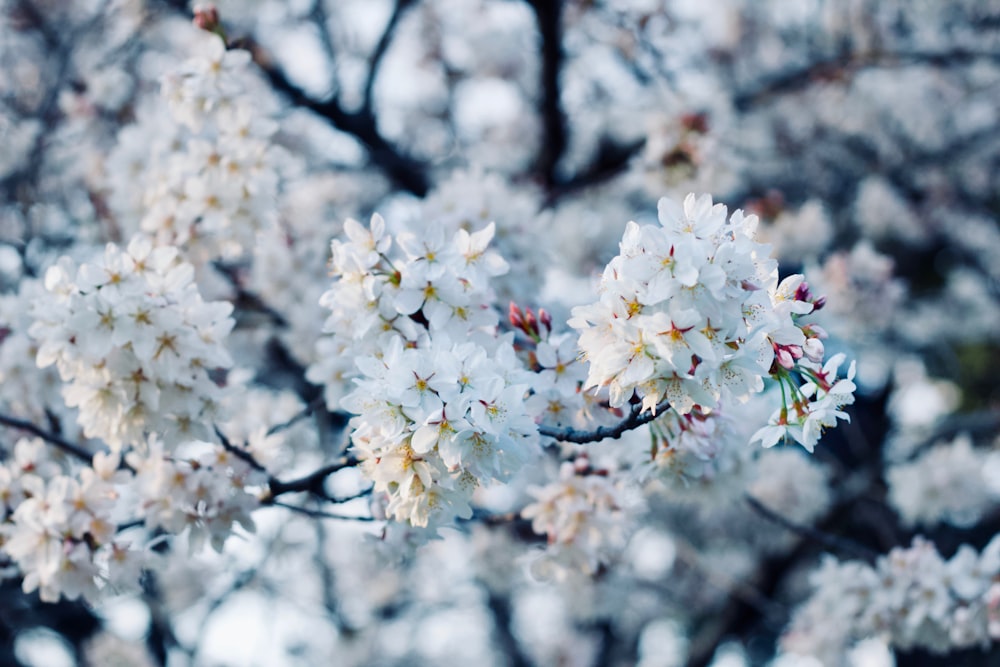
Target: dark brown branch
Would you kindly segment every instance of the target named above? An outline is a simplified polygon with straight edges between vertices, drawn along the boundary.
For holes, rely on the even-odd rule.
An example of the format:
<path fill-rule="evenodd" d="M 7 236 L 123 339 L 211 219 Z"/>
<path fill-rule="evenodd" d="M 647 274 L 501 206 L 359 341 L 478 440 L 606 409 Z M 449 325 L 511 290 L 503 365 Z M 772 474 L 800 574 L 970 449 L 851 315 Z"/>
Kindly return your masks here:
<path fill-rule="evenodd" d="M 663 401 L 652 411 L 642 412 L 639 404 L 633 405 L 630 414 L 620 423 L 610 426 L 601 426 L 589 431 L 575 429 L 570 427 L 558 428 L 545 425 L 539 425 L 539 431 L 540 435 L 561 441 L 582 444 L 597 442 L 606 439 L 618 439 L 626 432 L 639 427 L 654 420 L 670 407 L 669 401 Z"/>
<path fill-rule="evenodd" d="M 325 499 L 330 499 L 325 491 L 324 486 L 327 477 L 343 469 L 357 466 L 361 462 L 352 455 L 347 455 L 307 475 L 293 480 L 283 481 L 272 478 L 268 483 L 270 490 L 269 496 L 263 502 L 267 504 L 278 504 L 273 499 L 286 493 L 307 492 Z"/>
<path fill-rule="evenodd" d="M 836 80 L 866 68 L 920 64 L 935 67 L 944 67 L 969 64 L 977 60 L 1000 61 L 1000 53 L 993 51 L 975 51 L 963 48 L 957 48 L 949 51 L 904 51 L 880 53 L 847 53 L 819 60 L 802 67 L 783 71 L 765 78 L 752 88 L 736 94 L 733 98 L 734 107 L 740 111 L 745 111 L 776 96 L 801 91 L 820 81 Z"/>
<path fill-rule="evenodd" d="M 552 188 L 558 184 L 557 167 L 567 147 L 567 120 L 561 105 L 561 92 L 560 77 L 563 60 L 561 15 L 562 11 L 562 0 L 527 0 L 535 14 L 541 42 L 541 71 L 539 109 L 544 129 L 539 154 L 535 168 L 546 188 Z"/>
<path fill-rule="evenodd" d="M 391 43 L 397 25 L 405 11 L 415 4 L 416 0 L 396 0 L 392 13 L 378 42 L 369 59 L 369 70 L 364 89 L 362 113 L 373 117 L 373 95 L 374 87 L 383 58 Z"/>
<path fill-rule="evenodd" d="M 15 418 L 6 415 L 0 414 L 0 424 L 13 428 L 24 430 L 34 435 L 85 462 L 91 462 L 93 454 L 81 446 L 71 442 L 55 434 L 45 430 L 28 421 Z"/>
<path fill-rule="evenodd" d="M 345 111 L 336 96 L 324 101 L 314 100 L 299 87 L 290 81 L 285 74 L 263 50 L 259 45 L 252 44 L 251 49 L 255 61 L 275 91 L 284 95 L 292 105 L 306 109 L 325 119 L 337 129 L 353 136 L 367 148 L 371 162 L 383 171 L 397 185 L 418 196 L 424 196 L 429 188 L 427 165 L 402 153 L 379 133 L 375 117 L 366 108 L 356 112 Z"/>

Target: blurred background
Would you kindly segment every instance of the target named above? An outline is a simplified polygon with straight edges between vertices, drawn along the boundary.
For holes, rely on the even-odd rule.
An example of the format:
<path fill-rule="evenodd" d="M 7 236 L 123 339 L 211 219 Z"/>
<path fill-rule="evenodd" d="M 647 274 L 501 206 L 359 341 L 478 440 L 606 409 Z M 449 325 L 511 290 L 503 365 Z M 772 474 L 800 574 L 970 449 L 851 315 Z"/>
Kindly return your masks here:
<path fill-rule="evenodd" d="M 858 557 L 741 502 L 746 489 L 783 519 L 880 555 L 925 534 L 947 558 L 964 542 L 980 549 L 1000 530 L 1000 382 L 1000 2 L 993 0 L 292 0 L 219 0 L 219 28 L 232 48 L 250 52 L 250 87 L 260 111 L 274 123 L 270 215 L 278 233 L 268 255 L 233 242 L 227 260 L 198 274 L 204 292 L 238 303 L 235 357 L 257 369 L 257 383 L 309 403 L 320 390 L 304 381 L 324 315 L 315 303 L 328 284 L 326 254 L 344 219 L 380 212 L 391 222 L 453 216 L 476 228 L 492 220 L 516 250 L 508 296 L 561 315 L 591 298 L 595 277 L 615 253 L 626 221 L 655 222 L 656 200 L 696 192 L 756 214 L 784 274 L 801 272 L 828 304 L 815 318 L 830 334 L 827 348 L 857 359 L 859 393 L 850 423 L 829 434 L 810 460 L 794 447 L 760 454 L 728 491 L 675 488 L 646 496 L 617 555 L 592 576 L 553 577 L 532 567 L 531 553 L 545 546 L 523 520 L 471 524 L 397 562 L 362 539 L 369 527 L 260 510 L 254 539 L 231 539 L 223 553 L 172 558 L 139 595 L 118 597 L 96 607 L 76 601 L 47 605 L 22 592 L 17 572 L 8 567 L 0 589 L 0 664 L 51 667 L 66 665 L 634 665 L 822 665 L 781 655 L 780 638 L 823 553 Z M 10 297 L 61 254 L 148 231 L 158 168 L 171 148 L 157 144 L 161 78 L 200 49 L 190 5 L 169 0 L 0 0 L 0 288 Z M 837 665 L 1000 665 L 1000 651 L 975 648 L 942 656 L 871 640 L 840 650 Z M 59 402 L 56 388 L 18 383 L 23 363 L 5 357 L 0 402 L 12 414 L 29 391 Z M 334 415 L 317 438 L 290 455 L 302 467 L 345 427 Z M 1 307 L 5 336 L 18 327 L 17 303 Z M 347 473 L 338 483 L 348 490 L 361 482 Z"/>

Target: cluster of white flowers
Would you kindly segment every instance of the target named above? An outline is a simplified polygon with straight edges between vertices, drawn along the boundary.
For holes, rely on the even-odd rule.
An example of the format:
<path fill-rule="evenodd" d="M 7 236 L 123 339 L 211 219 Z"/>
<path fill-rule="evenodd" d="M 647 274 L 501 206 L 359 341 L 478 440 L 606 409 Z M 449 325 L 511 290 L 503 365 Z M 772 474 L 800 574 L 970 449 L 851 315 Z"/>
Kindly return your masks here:
<path fill-rule="evenodd" d="M 853 400 L 851 379 L 836 384 L 834 373 L 843 357 L 836 357 L 822 367 L 825 331 L 796 322 L 798 317 L 812 312 L 823 300 L 813 300 L 801 276 L 791 276 L 778 284 L 777 263 L 768 257 L 768 247 L 754 240 L 758 220 L 737 210 L 727 219 L 727 207 L 713 204 L 710 196 L 687 196 L 682 207 L 667 198 L 659 200 L 659 226 L 628 223 L 618 254 L 607 266 L 601 280 L 599 302 L 574 309 L 570 325 L 581 330 L 579 345 L 591 365 L 585 388 L 608 387 L 611 406 L 620 408 L 638 394 L 644 410 L 653 410 L 666 398 L 674 411 L 685 416 L 696 409 L 711 413 L 721 402 L 742 401 L 763 390 L 763 377 L 774 376 L 791 394 L 794 415 L 789 419 L 789 396 L 783 393 L 783 404 L 771 421 L 771 428 L 754 436 L 767 447 L 789 435 L 811 451 L 823 428 L 846 416 L 839 408 Z M 804 376 L 806 383 L 798 387 L 795 376 Z"/>
<path fill-rule="evenodd" d="M 515 349 L 526 368 L 536 374 L 531 379 L 531 394 L 526 400 L 526 408 L 536 421 L 551 427 L 592 428 L 604 419 L 616 418 L 614 414 L 600 406 L 601 395 L 580 391 L 587 374 L 586 365 L 579 359 L 575 333 L 570 331 L 554 332 L 552 317 L 543 309 L 539 309 L 537 314 L 530 308 L 522 308 L 511 301 L 508 311 L 508 321 L 515 334 Z"/>
<path fill-rule="evenodd" d="M 131 231 L 137 225 L 159 243 L 183 247 L 192 262 L 247 254 L 254 246 L 256 233 L 274 224 L 278 178 L 278 158 L 270 138 L 278 127 L 267 115 L 253 91 L 249 72 L 250 54 L 242 50 L 228 50 L 220 36 L 199 30 L 194 37 L 193 57 L 163 77 L 161 99 L 143 108 L 137 124 L 125 128 L 120 134 L 118 147 L 107 164 L 112 188 L 110 203 L 121 225 Z"/>
<path fill-rule="evenodd" d="M 849 646 L 865 638 L 877 636 L 904 650 L 919 648 L 939 653 L 970 647 L 986 647 L 1000 636 L 1000 586 L 994 582 L 1000 573 L 1000 538 L 994 538 L 981 553 L 964 544 L 950 560 L 945 561 L 930 542 L 918 537 L 909 548 L 897 548 L 879 559 L 874 567 L 860 561 L 840 562 L 829 556 L 811 577 L 815 592 L 796 612 L 782 640 L 783 649 L 790 653 L 817 657 L 826 665 L 837 666 Z"/>
<path fill-rule="evenodd" d="M 942 522 L 962 527 L 973 526 L 1000 501 L 996 484 L 991 482 L 992 470 L 988 462 L 995 459 L 995 453 L 974 448 L 969 435 L 959 435 L 950 443 L 937 444 L 912 461 L 891 466 L 886 469 L 885 476 L 889 488 L 888 499 L 906 524 L 932 526 Z"/>
<path fill-rule="evenodd" d="M 58 373 L 54 368 L 39 369 L 36 363 L 38 343 L 27 334 L 32 323 L 31 304 L 45 296 L 45 287 L 41 281 L 34 279 L 23 279 L 17 293 L 0 295 L 0 403 L 5 413 L 40 424 L 49 415 L 58 416 L 63 423 L 75 421 L 75 412 L 66 408 L 59 395 L 61 383 Z"/>
<path fill-rule="evenodd" d="M 55 363 L 64 382 L 63 395 L 68 405 L 79 408 L 78 420 L 88 437 L 100 437 L 116 452 L 126 445 L 142 443 L 149 432 L 161 434 L 168 448 L 193 437 L 208 437 L 223 391 L 209 375 L 211 370 L 229 367 L 232 362 L 223 342 L 234 324 L 231 303 L 203 301 L 193 280 L 193 266 L 179 261 L 176 247 L 153 248 L 150 240 L 137 236 L 125 251 L 110 243 L 100 259 L 77 267 L 68 257 L 49 269 L 44 279 L 48 293 L 33 304 L 34 323 L 28 333 L 40 343 L 36 362 L 43 368 Z"/>
<path fill-rule="evenodd" d="M 441 226 L 432 226 L 420 236 L 403 232 L 395 238 L 401 253 L 390 259 L 393 243 L 380 216 L 375 215 L 368 230 L 353 220 L 344 224 L 349 240 L 332 242 L 333 270 L 338 279 L 321 301 L 333 311 L 325 326 L 332 336 L 321 341 L 320 362 L 309 369 L 309 379 L 326 381 L 326 399 L 331 408 L 339 404 L 354 414 L 352 440 L 366 473 L 388 500 L 385 512 L 397 520 L 421 527 L 436 527 L 457 517 L 470 517 L 472 492 L 485 481 L 507 479 L 532 452 L 538 428 L 523 406 L 529 377 L 516 358 L 509 337 L 498 338 L 488 279 L 507 270 L 505 261 L 487 248 L 495 227 L 472 233 L 462 230 L 448 240 Z M 343 397 L 349 378 L 355 378 L 354 390 Z"/>
<path fill-rule="evenodd" d="M 46 444 L 36 439 L 19 441 L 14 448 L 12 460 L 0 468 L 0 504 L 5 518 L 0 524 L 0 550 L 14 561 L 24 576 L 22 587 L 25 592 L 38 591 L 42 600 L 55 603 L 61 595 L 71 599 L 81 596 L 92 598 L 107 584 L 117 589 L 134 589 L 145 560 L 143 552 L 129 548 L 129 544 L 116 539 L 117 527 L 113 515 L 117 514 L 118 484 L 129 475 L 118 471 L 118 455 L 96 454 L 91 467 L 84 468 L 77 477 L 64 474 L 62 466 L 49 458 Z"/>
<path fill-rule="evenodd" d="M 529 487 L 528 492 L 536 499 L 522 510 L 521 517 L 531 520 L 534 533 L 547 536 L 549 546 L 543 558 L 545 565 L 556 567 L 555 572 L 577 570 L 592 573 L 616 555 L 624 545 L 627 535 L 624 508 L 626 504 L 620 489 L 615 486 L 615 478 L 606 471 L 594 471 L 587 456 L 583 456 L 574 461 L 561 464 L 559 479 L 540 487 Z"/>
<path fill-rule="evenodd" d="M 783 325 L 793 331 L 790 307 L 776 313 L 769 296 L 777 284 L 776 261 L 768 259 L 765 247 L 753 241 L 757 218 L 736 211 L 728 221 L 726 206 L 713 204 L 710 196 L 687 196 L 682 207 L 666 197 L 659 201 L 660 226 L 627 224 L 618 254 L 606 267 L 601 280 L 599 302 L 575 308 L 569 325 L 581 330 L 579 345 L 590 365 L 586 388 L 608 386 L 612 407 L 621 407 L 637 392 L 645 409 L 654 409 L 665 396 L 676 411 L 684 415 L 697 406 L 713 410 L 724 392 L 740 398 L 761 390 L 774 356 L 767 334 Z M 785 317 L 767 328 L 761 326 L 769 313 Z M 777 342 L 801 344 L 802 333 Z"/>
<path fill-rule="evenodd" d="M 259 506 L 258 497 L 246 491 L 247 486 L 263 485 L 264 476 L 251 467 L 249 463 L 220 445 L 197 441 L 188 442 L 172 456 L 167 456 L 163 444 L 155 436 L 150 438 L 145 453 L 131 452 L 126 460 L 135 473 L 135 487 L 145 526 L 149 529 L 160 528 L 175 536 L 187 532 L 189 550 L 193 553 L 201 549 L 207 540 L 218 553 L 236 525 L 251 533 L 256 529 L 250 513 Z M 190 456 L 182 456 L 180 452 L 190 452 Z"/>
<path fill-rule="evenodd" d="M 501 300 L 523 302 L 538 298 L 538 287 L 544 281 L 544 269 L 552 263 L 550 246 L 542 236 L 545 226 L 540 223 L 540 197 L 536 191 L 525 188 L 513 188 L 496 173 L 482 173 L 476 170 L 455 173 L 429 194 L 420 207 L 421 219 L 438 221 L 450 235 L 461 229 L 471 232 L 494 222 L 497 230 L 490 246 L 510 264 L 510 270 L 493 281 L 493 287 Z"/>
<path fill-rule="evenodd" d="M 649 425 L 649 462 L 640 468 L 641 477 L 649 476 L 665 484 L 668 490 L 675 490 L 685 494 L 692 490 L 692 485 L 702 488 L 712 487 L 720 474 L 735 472 L 740 466 L 745 448 L 745 434 L 741 442 L 738 430 L 733 428 L 732 418 L 724 407 L 708 413 L 697 407 L 685 415 L 669 409 Z"/>
<path fill-rule="evenodd" d="M 797 385 L 790 374 L 781 373 L 777 376 L 782 388 L 782 404 L 771 417 L 768 423 L 752 436 L 751 442 L 758 441 L 765 447 L 773 446 L 781 439 L 790 437 L 803 446 L 809 452 L 813 451 L 825 428 L 836 426 L 838 419 L 849 420 L 849 416 L 841 408 L 854 402 L 855 382 L 855 361 L 851 362 L 846 377 L 838 378 L 837 373 L 846 356 L 842 353 L 833 356 L 823 366 L 806 358 L 799 359 L 794 367 L 807 379 L 803 384 Z M 778 350 L 780 361 L 783 350 Z M 816 337 L 807 341 L 819 341 Z M 785 396 L 786 389 L 791 396 Z"/>
<path fill-rule="evenodd" d="M 387 337 L 399 337 L 417 347 L 425 346 L 431 335 L 443 335 L 457 341 L 471 337 L 486 345 L 491 340 L 499 317 L 492 307 L 494 299 L 488 279 L 507 270 L 506 261 L 487 248 L 494 234 L 494 224 L 473 234 L 461 229 L 449 237 L 442 226 L 431 223 L 419 235 L 409 230 L 396 234 L 395 244 L 401 252 L 390 259 L 389 253 L 393 251 L 393 237 L 387 233 L 384 219 L 376 213 L 368 229 L 357 221 L 349 220 L 343 225 L 347 240 L 333 240 L 332 245 L 331 274 L 336 278 L 332 288 L 322 295 L 320 303 L 331 311 L 323 330 L 330 335 L 319 340 L 317 352 L 318 361 L 308 369 L 307 379 L 324 387 L 328 408 L 337 409 L 341 398 L 354 388 L 351 379 L 359 375 L 354 360 L 377 353 Z"/>
<path fill-rule="evenodd" d="M 516 367 L 512 347 L 499 342 L 492 354 L 476 343 L 435 342 L 426 348 L 404 348 L 401 337 L 390 338 L 378 356 L 357 360 L 365 376 L 357 381 L 358 389 L 342 401 L 344 408 L 361 416 L 352 422 L 354 449 L 363 461 L 362 468 L 374 482 L 376 492 L 386 493 L 390 501 L 384 511 L 393 518 L 416 526 L 431 527 L 447 523 L 455 517 L 470 518 L 470 501 L 476 488 L 488 480 L 507 480 L 533 453 L 538 428 L 524 409 L 525 374 L 510 370 Z"/>

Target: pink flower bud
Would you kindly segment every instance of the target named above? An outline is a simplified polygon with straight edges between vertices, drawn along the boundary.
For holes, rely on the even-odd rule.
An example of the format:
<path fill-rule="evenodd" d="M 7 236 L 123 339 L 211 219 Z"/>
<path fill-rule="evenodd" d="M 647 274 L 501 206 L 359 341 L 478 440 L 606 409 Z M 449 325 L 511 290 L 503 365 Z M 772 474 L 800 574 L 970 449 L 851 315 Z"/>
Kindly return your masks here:
<path fill-rule="evenodd" d="M 552 329 L 552 319 L 550 313 L 543 308 L 540 308 L 538 314 L 539 319 L 541 323 L 546 329 L 550 333 Z"/>
<path fill-rule="evenodd" d="M 525 329 L 530 334 L 539 334 L 538 322 L 534 313 L 530 308 L 525 308 Z"/>
<path fill-rule="evenodd" d="M 790 370 L 795 366 L 795 362 L 791 354 L 787 347 L 779 347 L 777 351 L 777 362 L 783 367 Z"/>
<path fill-rule="evenodd" d="M 512 301 L 511 301 L 509 305 L 508 317 L 512 326 L 517 329 L 523 329 L 524 325 L 524 321 L 522 313 L 519 307 Z"/>

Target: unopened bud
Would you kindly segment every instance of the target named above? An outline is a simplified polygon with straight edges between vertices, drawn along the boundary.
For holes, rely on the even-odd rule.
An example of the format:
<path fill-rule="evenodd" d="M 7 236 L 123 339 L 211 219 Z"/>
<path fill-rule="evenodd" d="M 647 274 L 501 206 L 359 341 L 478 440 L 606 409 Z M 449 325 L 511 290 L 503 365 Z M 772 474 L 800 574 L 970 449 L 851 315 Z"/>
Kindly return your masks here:
<path fill-rule="evenodd" d="M 709 127 L 707 114 L 702 112 L 684 114 L 681 118 L 681 124 L 687 130 L 701 134 L 707 134 Z"/>
<path fill-rule="evenodd" d="M 525 318 L 526 331 L 530 334 L 539 334 L 538 326 L 538 322 L 534 313 L 530 308 L 525 308 Z"/>
<path fill-rule="evenodd" d="M 509 305 L 508 317 L 512 326 L 517 329 L 523 329 L 524 325 L 524 319 L 520 308 L 512 300 Z"/>
<path fill-rule="evenodd" d="M 826 304 L 827 298 L 824 296 L 813 301 L 814 312 L 822 309 Z"/>
<path fill-rule="evenodd" d="M 211 4 L 206 5 L 196 5 L 194 10 L 193 24 L 200 29 L 210 32 L 218 33 L 220 26 L 219 14 L 217 8 Z"/>
<path fill-rule="evenodd" d="M 540 308 L 538 314 L 539 319 L 542 325 L 546 328 L 547 332 L 552 332 L 552 318 L 550 314 L 544 308 Z"/>
<path fill-rule="evenodd" d="M 828 337 L 827 331 L 817 324 L 806 324 L 800 328 L 807 338 L 815 338 L 824 339 Z"/>

